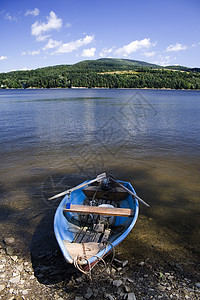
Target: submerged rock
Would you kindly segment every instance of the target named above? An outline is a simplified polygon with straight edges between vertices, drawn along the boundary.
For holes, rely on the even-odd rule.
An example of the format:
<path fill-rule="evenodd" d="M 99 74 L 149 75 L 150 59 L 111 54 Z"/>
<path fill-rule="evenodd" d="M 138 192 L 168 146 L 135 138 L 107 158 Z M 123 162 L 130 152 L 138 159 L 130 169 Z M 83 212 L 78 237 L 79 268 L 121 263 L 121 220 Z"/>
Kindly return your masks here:
<path fill-rule="evenodd" d="M 10 256 L 13 256 L 14 252 L 13 248 L 11 246 L 7 246 L 9 247 L 6 247 L 6 254 Z"/>
<path fill-rule="evenodd" d="M 13 244 L 15 241 L 16 240 L 12 237 L 7 237 L 9 238 L 4 238 L 4 243 L 7 245 Z"/>
<path fill-rule="evenodd" d="M 136 297 L 134 293 L 132 292 L 130 293 L 128 293 L 128 295 L 127 300 L 136 300 Z"/>
<path fill-rule="evenodd" d="M 122 285 L 123 283 L 124 282 L 120 279 L 116 280 L 114 280 L 113 283 L 114 286 L 118 287 Z"/>
<path fill-rule="evenodd" d="M 110 294 L 105 294 L 105 298 L 110 300 L 114 300 L 114 297 Z"/>
<path fill-rule="evenodd" d="M 93 296 L 93 292 L 91 288 L 88 288 L 86 293 L 84 297 L 87 299 L 89 299 Z"/>

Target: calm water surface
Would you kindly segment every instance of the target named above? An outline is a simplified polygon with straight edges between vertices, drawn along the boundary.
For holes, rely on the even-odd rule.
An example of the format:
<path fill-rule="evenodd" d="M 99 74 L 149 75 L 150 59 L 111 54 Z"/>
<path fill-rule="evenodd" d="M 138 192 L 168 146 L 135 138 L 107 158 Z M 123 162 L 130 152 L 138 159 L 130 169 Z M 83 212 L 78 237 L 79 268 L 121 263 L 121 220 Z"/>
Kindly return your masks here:
<path fill-rule="evenodd" d="M 74 89 L 65 90 L 59 89 L 56 90 L 0 90 L 0 227 L 2 238 L 6 235 L 15 237 L 24 252 L 37 251 L 37 247 L 50 247 L 46 240 L 54 240 L 52 228 L 54 214 L 56 203 L 48 203 L 47 199 L 49 195 L 85 180 L 105 171 L 114 174 L 116 178 L 130 181 L 135 187 L 138 194 L 151 205 L 150 209 L 140 207 L 140 217 L 134 230 L 120 246 L 120 250 L 124 256 L 147 258 L 152 256 L 157 259 L 184 261 L 184 258 L 192 263 L 196 264 L 199 253 L 200 234 L 199 229 L 199 216 L 200 208 L 199 204 L 200 152 L 200 91 L 132 90 Z"/>

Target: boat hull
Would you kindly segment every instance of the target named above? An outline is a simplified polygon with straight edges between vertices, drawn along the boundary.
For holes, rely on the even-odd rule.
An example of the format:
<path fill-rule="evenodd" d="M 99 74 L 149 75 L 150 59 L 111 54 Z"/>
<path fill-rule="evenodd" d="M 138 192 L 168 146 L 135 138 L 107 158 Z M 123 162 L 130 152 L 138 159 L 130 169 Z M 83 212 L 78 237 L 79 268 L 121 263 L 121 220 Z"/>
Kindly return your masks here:
<path fill-rule="evenodd" d="M 89 215 L 89 218 L 93 218 L 91 223 L 91 219 L 87 229 L 83 225 L 85 219 L 83 219 L 82 225 L 80 219 L 80 214 L 76 213 L 77 212 L 64 211 L 68 203 L 75 205 L 84 205 L 88 198 L 81 183 L 81 187 L 63 198 L 56 211 L 54 219 L 54 230 L 57 241 L 65 259 L 69 263 L 74 263 L 75 259 L 80 258 L 79 261 L 80 265 L 87 267 L 87 265 L 92 265 L 112 251 L 117 245 L 123 241 L 133 228 L 137 220 L 139 211 L 139 207 L 137 199 L 128 194 L 124 195 L 120 195 L 116 201 L 116 203 L 112 194 L 110 199 L 106 196 L 108 202 L 113 204 L 117 207 L 130 209 L 134 212 L 132 216 L 128 217 L 124 217 L 118 216 L 110 218 L 99 217 L 100 223 L 110 222 L 110 231 L 108 234 L 105 229 L 102 233 L 95 233 L 94 224 L 96 224 L 94 217 Z M 129 182 L 121 181 L 117 181 L 122 184 L 132 192 L 135 193 L 135 190 Z M 81 229 L 84 233 L 82 241 L 78 235 Z M 91 201 L 90 205 L 94 205 Z M 94 230 L 91 230 L 91 225 L 92 227 Z M 92 242 L 94 247 L 92 249 Z M 108 190 L 107 194 L 109 194 Z"/>

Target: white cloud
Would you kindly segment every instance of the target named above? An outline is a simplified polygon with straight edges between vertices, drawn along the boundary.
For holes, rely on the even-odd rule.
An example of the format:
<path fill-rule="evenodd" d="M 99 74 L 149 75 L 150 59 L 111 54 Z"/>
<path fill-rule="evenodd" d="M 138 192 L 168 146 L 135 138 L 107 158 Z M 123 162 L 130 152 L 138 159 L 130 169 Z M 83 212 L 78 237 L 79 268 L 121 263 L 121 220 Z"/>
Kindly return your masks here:
<path fill-rule="evenodd" d="M 33 16 L 37 16 L 41 13 L 40 12 L 38 8 L 35 8 L 35 9 L 31 11 L 32 10 L 27 10 L 25 14 L 25 16 L 32 15 Z"/>
<path fill-rule="evenodd" d="M 54 40 L 50 38 L 48 42 L 43 49 L 43 50 L 47 50 L 59 47 L 62 43 L 62 42 Z"/>
<path fill-rule="evenodd" d="M 176 45 L 171 45 L 167 47 L 166 51 L 169 52 L 176 51 L 185 50 L 189 47 L 183 45 L 179 43 L 174 44 Z"/>
<path fill-rule="evenodd" d="M 96 50 L 96 48 L 92 47 L 93 48 L 85 49 L 84 49 L 81 55 L 81 56 L 86 57 L 94 57 Z"/>
<path fill-rule="evenodd" d="M 158 59 L 152 63 L 154 63 L 159 65 L 166 66 L 170 64 L 177 59 L 175 58 L 177 57 L 173 57 L 173 58 L 168 55 L 166 56 L 160 55 L 156 58 Z"/>
<path fill-rule="evenodd" d="M 25 14 L 25 16 L 31 15 L 36 16 L 38 16 L 40 12 L 38 8 L 35 8 L 35 9 L 31 11 L 32 10 L 27 10 Z"/>
<path fill-rule="evenodd" d="M 30 51 L 24 52 L 26 51 L 22 52 L 22 54 L 20 55 L 24 56 L 25 55 L 29 55 L 33 56 L 38 55 L 40 54 L 40 50 L 32 50 L 34 51 Z"/>
<path fill-rule="evenodd" d="M 37 37 L 36 40 L 39 42 L 45 41 L 52 35 L 41 35 Z"/>
<path fill-rule="evenodd" d="M 24 68 L 16 69 L 11 69 L 10 72 L 19 71 L 23 71 L 32 70 L 32 69 L 25 67 Z"/>
<path fill-rule="evenodd" d="M 40 24 L 37 20 L 33 25 L 32 23 L 31 31 L 32 35 L 33 35 L 36 37 L 37 41 L 43 41 L 45 40 L 50 36 L 45 34 L 52 30 L 59 30 L 62 26 L 62 19 L 57 18 L 56 14 L 52 11 L 51 11 L 49 15 L 49 17 L 47 17 L 47 23 L 42 23 Z"/>
<path fill-rule="evenodd" d="M 5 19 L 10 21 L 10 22 L 14 21 L 15 23 L 17 20 L 18 19 L 14 16 L 12 16 L 8 13 L 5 14 Z"/>
<path fill-rule="evenodd" d="M 150 51 L 152 52 L 144 52 L 144 55 L 147 57 L 151 57 L 155 55 L 155 51 Z"/>
<path fill-rule="evenodd" d="M 100 57 L 109 57 L 114 50 L 114 47 L 110 48 L 103 48 L 100 54 Z"/>
<path fill-rule="evenodd" d="M 73 26 L 69 23 L 66 23 L 65 27 L 68 28 L 72 27 Z"/>
<path fill-rule="evenodd" d="M 67 43 L 63 43 L 55 52 L 56 54 L 67 53 L 73 52 L 75 50 L 79 49 L 81 47 L 91 43 L 94 39 L 94 36 L 89 36 L 88 34 L 85 38 L 74 41 Z"/>
<path fill-rule="evenodd" d="M 133 41 L 130 43 L 120 48 L 115 51 L 115 54 L 123 56 L 127 56 L 131 54 L 133 52 L 135 52 L 140 49 L 144 48 L 148 48 L 152 46 L 154 44 L 151 44 L 150 39 L 151 38 L 146 38 L 142 40 L 137 40 Z"/>
<path fill-rule="evenodd" d="M 0 61 L 6 60 L 7 58 L 7 56 L 0 56 Z"/>

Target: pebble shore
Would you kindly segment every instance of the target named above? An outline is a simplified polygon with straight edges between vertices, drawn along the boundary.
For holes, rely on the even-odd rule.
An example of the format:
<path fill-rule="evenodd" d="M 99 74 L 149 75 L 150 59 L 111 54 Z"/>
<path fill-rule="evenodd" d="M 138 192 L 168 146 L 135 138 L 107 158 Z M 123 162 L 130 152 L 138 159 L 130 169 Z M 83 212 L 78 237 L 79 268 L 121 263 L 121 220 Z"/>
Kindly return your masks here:
<path fill-rule="evenodd" d="M 181 299 L 196 300 L 200 299 L 200 281 L 197 280 L 197 276 L 193 277 L 187 276 L 182 272 L 181 267 L 177 265 L 169 265 L 168 270 L 160 266 L 156 266 L 154 262 L 149 260 L 143 261 L 136 261 L 131 264 L 126 260 L 122 260 L 115 258 L 111 266 L 103 273 L 99 274 L 101 266 L 94 270 L 91 281 L 83 274 L 76 270 L 73 266 L 66 264 L 59 250 L 52 252 L 49 251 L 38 253 L 37 257 L 33 257 L 29 259 L 25 258 L 15 246 L 15 239 L 12 237 L 2 239 L 0 243 L 0 299 L 10 300 L 33 299 L 57 299 L 55 300 L 70 299 L 80 300 L 89 299 L 107 299 L 111 300 L 122 299 L 135 300 L 146 299 Z"/>

